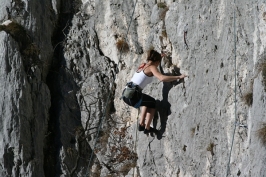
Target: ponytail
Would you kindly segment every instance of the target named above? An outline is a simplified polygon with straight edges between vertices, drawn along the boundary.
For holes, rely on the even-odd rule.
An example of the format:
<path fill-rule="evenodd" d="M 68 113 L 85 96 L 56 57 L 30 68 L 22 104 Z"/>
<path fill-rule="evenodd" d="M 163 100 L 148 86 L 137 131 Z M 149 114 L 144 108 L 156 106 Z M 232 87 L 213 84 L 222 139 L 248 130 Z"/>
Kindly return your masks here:
<path fill-rule="evenodd" d="M 161 56 L 158 52 L 154 50 L 150 50 L 148 54 L 147 61 L 158 62 L 156 61 L 161 61 L 162 57 Z"/>

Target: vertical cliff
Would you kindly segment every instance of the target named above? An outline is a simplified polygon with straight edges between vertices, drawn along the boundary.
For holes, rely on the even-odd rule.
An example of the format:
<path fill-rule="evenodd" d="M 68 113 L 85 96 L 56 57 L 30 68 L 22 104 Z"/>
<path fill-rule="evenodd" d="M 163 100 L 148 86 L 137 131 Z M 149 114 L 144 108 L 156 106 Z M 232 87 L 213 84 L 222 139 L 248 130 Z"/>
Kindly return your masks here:
<path fill-rule="evenodd" d="M 258 132 L 265 126 L 266 57 L 265 52 L 266 36 L 265 32 L 266 18 L 266 3 L 262 0 L 243 0 L 234 2 L 227 0 L 214 1 L 210 0 L 200 1 L 173 0 L 157 1 L 84 0 L 66 1 L 46 0 L 41 2 L 18 0 L 9 1 L 4 0 L 0 1 L 0 61 L 1 65 L 0 90 L 0 170 L 0 176 L 160 176 L 266 176 L 264 165 L 266 157 L 264 144 Z M 136 131 L 138 111 L 125 105 L 119 98 L 126 83 L 131 78 L 139 63 L 145 61 L 146 51 L 152 48 L 167 53 L 161 64 L 160 71 L 165 74 L 175 74 L 184 73 L 190 76 L 183 82 L 162 83 L 155 79 L 144 91 L 157 99 L 157 112 L 152 124 L 160 132 L 148 137 L 141 132 Z"/>
<path fill-rule="evenodd" d="M 29 1 L 7 1 L 3 0 L 1 3 L 0 22 L 1 20 L 0 31 L 0 53 L 1 73 L 0 80 L 1 96 L 0 107 L 1 129 L 0 138 L 1 146 L 0 151 L 1 157 L 0 164 L 0 176 L 44 176 L 43 163 L 44 156 L 43 152 L 44 138 L 46 135 L 47 123 L 49 118 L 50 100 L 50 93 L 45 81 L 48 70 L 48 66 L 53 52 L 51 44 L 50 37 L 53 31 L 51 28 L 56 19 L 51 19 L 52 13 L 52 5 L 50 1 L 37 2 Z"/>

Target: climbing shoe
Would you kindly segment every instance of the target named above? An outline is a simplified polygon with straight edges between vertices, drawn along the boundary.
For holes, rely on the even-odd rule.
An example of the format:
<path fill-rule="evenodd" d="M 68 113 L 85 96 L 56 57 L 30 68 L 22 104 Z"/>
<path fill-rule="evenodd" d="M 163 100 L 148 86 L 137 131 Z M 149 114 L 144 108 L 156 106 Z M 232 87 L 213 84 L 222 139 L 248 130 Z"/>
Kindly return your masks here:
<path fill-rule="evenodd" d="M 150 130 L 145 129 L 144 132 L 144 134 L 148 135 L 150 132 Z"/>
<path fill-rule="evenodd" d="M 138 130 L 140 131 L 144 131 L 145 127 L 146 126 L 140 126 L 142 125 L 138 124 Z"/>
<path fill-rule="evenodd" d="M 152 127 L 151 126 L 149 130 L 145 128 L 144 133 L 145 134 L 152 133 L 150 132 L 155 132 L 155 130 L 157 130 Z"/>

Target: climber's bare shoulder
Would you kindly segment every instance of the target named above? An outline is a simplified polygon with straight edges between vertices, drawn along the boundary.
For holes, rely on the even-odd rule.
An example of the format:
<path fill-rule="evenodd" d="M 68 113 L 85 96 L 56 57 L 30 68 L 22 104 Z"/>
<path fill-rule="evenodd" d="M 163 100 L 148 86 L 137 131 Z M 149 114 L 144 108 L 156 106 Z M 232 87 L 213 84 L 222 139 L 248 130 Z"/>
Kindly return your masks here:
<path fill-rule="evenodd" d="M 160 78 L 162 75 L 159 71 L 157 67 L 158 66 L 152 65 L 150 67 L 150 71 L 152 74 L 154 76 L 158 78 Z"/>

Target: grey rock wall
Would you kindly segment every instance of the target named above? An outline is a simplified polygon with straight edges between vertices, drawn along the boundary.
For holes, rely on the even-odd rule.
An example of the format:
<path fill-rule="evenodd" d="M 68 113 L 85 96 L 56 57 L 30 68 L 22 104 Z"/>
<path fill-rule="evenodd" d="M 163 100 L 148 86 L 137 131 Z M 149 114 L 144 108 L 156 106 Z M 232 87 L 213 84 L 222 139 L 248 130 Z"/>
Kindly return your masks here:
<path fill-rule="evenodd" d="M 229 155 L 235 121 L 235 106 L 234 102 L 235 92 L 234 51 L 234 35 L 237 37 L 237 89 L 236 93 L 237 105 L 237 124 L 234 143 L 230 160 L 230 172 L 232 176 L 263 176 L 265 172 L 262 167 L 253 168 L 258 162 L 258 157 L 253 152 L 259 152 L 253 143 L 260 149 L 264 148 L 255 134 L 265 116 L 263 101 L 265 98 L 262 85 L 258 86 L 257 83 L 263 83 L 261 74 L 258 66 L 265 60 L 264 51 L 264 29 L 261 24 L 266 24 L 262 17 L 265 10 L 265 2 L 258 1 L 237 2 L 236 9 L 232 1 L 206 2 L 167 1 L 165 8 L 159 8 L 155 2 L 138 2 L 130 33 L 127 37 L 131 52 L 122 55 L 120 70 L 116 79 L 117 85 L 115 103 L 116 114 L 119 118 L 124 116 L 126 111 L 125 106 L 119 98 L 125 84 L 133 74 L 138 64 L 144 59 L 146 55 L 138 55 L 137 48 L 141 47 L 145 51 L 152 46 L 159 51 L 163 50 L 171 55 L 162 62 L 162 70 L 166 73 L 173 73 L 173 68 L 178 67 L 182 73 L 188 73 L 189 77 L 184 84 L 172 83 L 160 83 L 156 81 L 147 88 L 145 92 L 154 96 L 158 101 L 158 117 L 154 124 L 160 131 L 162 135 L 147 138 L 142 134 L 138 134 L 137 138 L 133 138 L 137 148 L 138 158 L 136 172 L 132 170 L 130 174 L 138 174 L 142 176 L 171 176 L 175 175 L 186 176 L 225 176 L 227 172 L 227 165 L 229 161 Z M 95 24 L 99 38 L 101 51 L 115 61 L 119 60 L 119 53 L 116 47 L 117 36 L 122 37 L 127 34 L 123 24 L 129 24 L 130 18 L 123 19 L 124 15 L 130 17 L 135 5 L 131 2 L 131 12 L 123 3 L 113 2 L 100 7 L 94 7 L 100 12 L 105 11 L 106 13 L 98 15 L 95 9 L 96 17 L 101 18 Z M 130 126 L 128 134 L 134 136 L 136 125 L 137 111 L 131 109 L 131 121 L 126 124 Z M 252 92 L 254 97 L 253 107 L 245 104 L 243 98 L 247 92 Z M 254 106 L 257 95 L 261 98 L 260 108 Z M 233 14 L 235 10 L 236 16 L 236 34 L 234 34 L 234 22 Z M 188 31 L 186 38 L 187 47 L 184 40 L 184 29 Z M 265 156 L 261 155 L 259 159 L 262 166 Z M 260 110 L 259 116 L 251 113 L 253 109 L 256 113 Z M 119 14 L 120 10 L 114 9 L 121 6 L 121 18 Z M 262 88 L 259 92 L 256 87 Z M 125 15 L 125 11 L 129 11 L 127 15 Z M 259 154 L 265 154 L 261 150 Z"/>
<path fill-rule="evenodd" d="M 261 67 L 265 60 L 265 46 L 266 42 L 265 27 L 266 3 L 262 0 L 243 0 L 235 4 L 227 0 L 216 1 L 142 1 L 138 0 L 133 17 L 131 22 L 135 1 L 96 1 L 92 0 L 72 1 L 25 1 L 21 0 L 9 1 L 1 0 L 0 5 L 0 61 L 1 65 L 0 86 L 0 132 L 0 176 L 159 176 L 226 176 L 230 156 L 230 176 L 265 176 L 265 149 L 256 132 L 260 129 L 265 121 L 265 79 Z M 130 80 L 139 63 L 145 61 L 146 53 L 150 48 L 167 53 L 161 64 L 160 71 L 165 74 L 175 74 L 184 73 L 190 75 L 184 82 L 162 83 L 155 79 L 144 91 L 157 99 L 157 112 L 152 124 L 159 130 L 159 134 L 147 137 L 141 132 L 136 131 L 139 111 L 125 105 L 120 97 L 126 82 Z M 128 50 L 121 53 L 117 47 L 119 41 L 125 41 L 128 45 Z M 252 105 L 246 104 L 244 99 L 248 92 L 253 96 Z M 237 71 L 235 75 L 234 44 L 234 37 L 236 37 L 236 61 Z M 230 150 L 236 121 L 236 126 L 231 157 Z M 234 11 L 236 15 L 236 28 L 234 28 Z M 235 76 L 237 81 L 235 93 Z"/>
<path fill-rule="evenodd" d="M 49 89 L 46 84 L 46 77 L 52 56 L 53 52 L 51 41 L 51 36 L 53 32 L 52 23 L 55 23 L 57 18 L 53 12 L 48 6 L 52 4 L 48 1 L 37 2 L 29 1 L 8 1 L 2 0 L 1 4 L 0 18 L 1 28 L 0 33 L 1 37 L 0 44 L 1 58 L 0 56 L 1 67 L 0 86 L 1 90 L 0 113 L 1 130 L 0 148 L 1 158 L 0 176 L 44 176 L 44 156 L 43 149 L 45 145 L 44 140 L 48 133 L 47 129 L 49 117 L 49 111 L 51 104 L 51 98 Z M 53 15 L 54 19 L 50 19 Z"/>
<path fill-rule="evenodd" d="M 18 46 L 12 38 L 3 32 L 1 32 L 1 44 L 3 53 L 1 53 L 1 93 L 2 97 L 1 102 L 1 162 L 1 176 L 17 176 L 20 174 L 23 176 L 29 176 L 43 173 L 42 164 L 43 155 L 42 148 L 43 143 L 42 139 L 45 135 L 45 131 L 38 131 L 43 129 L 47 126 L 48 112 L 50 105 L 50 97 L 49 90 L 45 84 L 41 80 L 41 74 L 38 68 L 32 68 L 34 71 L 34 75 L 29 79 L 26 72 L 25 72 L 22 60 L 22 56 L 20 55 Z M 38 116 L 39 120 L 35 119 Z"/>

